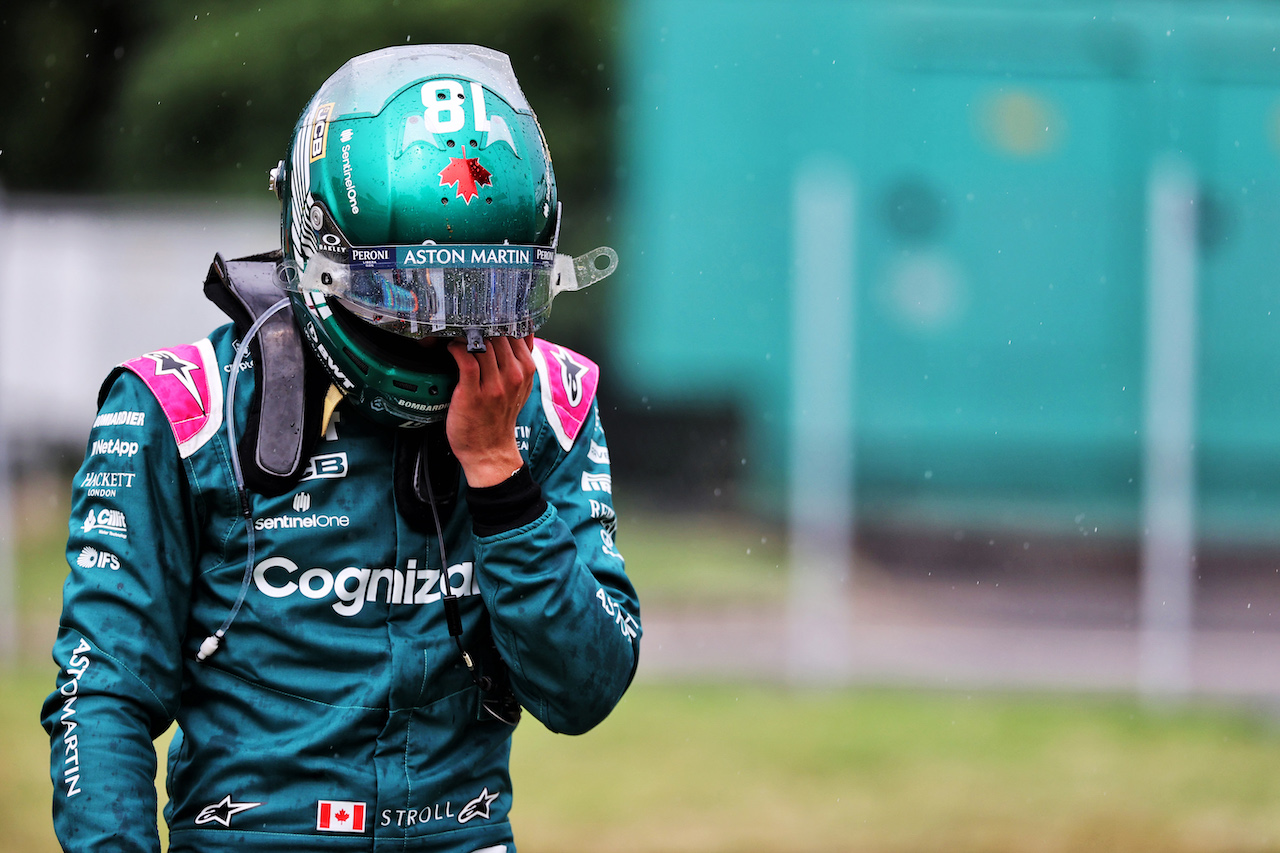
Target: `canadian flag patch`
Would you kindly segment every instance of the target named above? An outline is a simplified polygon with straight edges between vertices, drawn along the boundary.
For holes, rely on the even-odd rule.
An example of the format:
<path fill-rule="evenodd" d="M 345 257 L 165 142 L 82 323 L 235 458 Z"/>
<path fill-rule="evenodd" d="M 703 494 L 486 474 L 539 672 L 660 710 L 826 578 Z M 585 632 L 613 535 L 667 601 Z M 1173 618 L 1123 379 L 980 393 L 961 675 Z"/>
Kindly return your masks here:
<path fill-rule="evenodd" d="M 365 822 L 366 804 L 361 802 L 319 800 L 318 805 L 317 830 L 326 832 L 361 833 L 365 832 Z"/>

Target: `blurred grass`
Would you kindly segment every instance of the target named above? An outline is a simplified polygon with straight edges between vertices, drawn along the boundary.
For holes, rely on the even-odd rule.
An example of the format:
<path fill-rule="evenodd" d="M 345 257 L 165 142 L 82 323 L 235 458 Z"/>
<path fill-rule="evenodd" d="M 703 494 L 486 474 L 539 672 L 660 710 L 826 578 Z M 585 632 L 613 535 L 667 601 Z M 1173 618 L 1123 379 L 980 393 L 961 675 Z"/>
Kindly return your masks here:
<path fill-rule="evenodd" d="M 1102 850 L 1141 853 L 1236 853 L 1280 850 L 1280 729 L 1270 718 L 1230 709 L 1151 710 L 1123 698 L 934 693 L 866 690 L 796 692 L 760 686 L 638 683 L 608 721 L 586 736 L 571 738 L 550 734 L 530 717 L 518 728 L 513 763 L 517 799 L 513 819 L 523 853 L 699 851 L 706 853 L 795 853 L 947 851 L 982 853 L 1070 853 Z M 39 705 L 52 683 L 53 671 L 24 669 L 0 675 L 0 753 L 6 757 L 0 779 L 0 851 L 57 851 L 49 824 L 47 746 L 37 721 Z"/>
<path fill-rule="evenodd" d="M 867 690 L 800 692 L 762 686 L 639 683 L 602 727 L 579 739 L 551 735 L 530 717 L 517 731 L 513 764 L 517 800 L 513 817 L 523 853 L 695 851 L 749 853 L 958 851 L 962 853 L 1067 853 L 1096 850 L 1172 853 L 1280 851 L 1280 725 L 1272 717 L 1236 708 L 1150 709 L 1126 697 L 971 694 Z M 63 579 L 64 486 L 23 490 L 18 505 L 20 601 L 24 612 L 24 665 L 0 674 L 0 851 L 57 851 L 50 826 L 47 740 L 38 723 L 38 707 L 53 683 L 54 665 L 46 662 Z M 668 515 L 623 506 L 619 541 L 646 607 L 701 607 L 782 595 L 784 549 L 780 533 L 739 519 Z"/>
<path fill-rule="evenodd" d="M 633 507 L 623 502 L 618 507 L 619 523 L 617 545 L 626 559 L 627 571 L 640 594 L 642 610 L 647 607 L 715 607 L 777 600 L 786 594 L 786 553 L 783 532 L 779 525 L 730 514 L 666 513 L 644 506 Z"/>
<path fill-rule="evenodd" d="M 919 693 L 864 690 L 799 694 L 762 686 L 639 685 L 601 729 L 581 739 L 557 737 L 534 725 L 520 728 L 515 752 L 516 824 L 524 852 L 569 851 L 936 851 L 1067 853 L 1071 851 L 1144 851 L 1172 853 L 1280 850 L 1280 730 L 1272 720 L 1224 709 L 1145 710 L 1131 699 Z"/>

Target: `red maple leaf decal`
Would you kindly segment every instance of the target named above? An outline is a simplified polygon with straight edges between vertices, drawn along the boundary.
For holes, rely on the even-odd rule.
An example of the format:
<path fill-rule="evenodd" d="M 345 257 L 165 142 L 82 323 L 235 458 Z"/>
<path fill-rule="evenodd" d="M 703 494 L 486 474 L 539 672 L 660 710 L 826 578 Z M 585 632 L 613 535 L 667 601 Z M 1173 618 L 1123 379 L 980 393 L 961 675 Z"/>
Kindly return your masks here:
<path fill-rule="evenodd" d="M 463 158 L 450 158 L 450 162 L 439 174 L 441 186 L 456 186 L 457 197 L 462 198 L 468 206 L 470 201 L 478 195 L 478 186 L 492 186 L 491 173 L 480 164 L 477 158 L 466 158 L 466 146 L 463 145 Z"/>
<path fill-rule="evenodd" d="M 347 822 L 350 816 L 345 810 L 346 809 L 341 809 L 334 815 L 334 819 L 339 822 L 343 823 Z"/>

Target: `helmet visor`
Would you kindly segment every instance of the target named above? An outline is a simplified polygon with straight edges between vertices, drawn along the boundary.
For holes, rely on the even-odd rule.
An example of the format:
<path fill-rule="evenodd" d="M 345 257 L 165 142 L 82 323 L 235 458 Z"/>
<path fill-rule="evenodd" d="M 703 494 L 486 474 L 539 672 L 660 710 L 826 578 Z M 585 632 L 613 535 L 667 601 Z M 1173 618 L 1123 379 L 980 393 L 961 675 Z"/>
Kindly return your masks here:
<path fill-rule="evenodd" d="M 288 276 L 290 290 L 333 296 L 363 321 L 406 337 L 463 336 L 470 330 L 478 330 L 481 335 L 522 337 L 535 331 L 550 314 L 557 254 L 551 248 L 536 246 L 455 244 L 441 245 L 350 247 L 346 259 L 321 252 L 310 258 L 300 276 Z"/>

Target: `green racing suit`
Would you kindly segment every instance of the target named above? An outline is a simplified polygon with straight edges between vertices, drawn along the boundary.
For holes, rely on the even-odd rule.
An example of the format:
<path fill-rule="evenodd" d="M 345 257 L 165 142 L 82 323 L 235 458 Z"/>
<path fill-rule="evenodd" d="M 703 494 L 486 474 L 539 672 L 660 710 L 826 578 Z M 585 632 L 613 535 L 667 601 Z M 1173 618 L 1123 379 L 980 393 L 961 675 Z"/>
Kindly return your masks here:
<path fill-rule="evenodd" d="M 443 542 L 405 521 L 391 480 L 397 447 L 419 431 L 380 426 L 338 402 L 299 481 L 281 495 L 250 493 L 247 517 L 237 490 L 222 403 L 235 351 L 235 330 L 228 324 L 197 344 L 157 351 L 118 367 L 107 381 L 73 492 L 64 605 L 53 655 L 61 671 L 41 715 L 50 738 L 55 828 L 65 850 L 157 851 L 154 739 L 178 723 L 168 754 L 166 819 L 172 851 L 515 851 L 508 816 L 513 796 L 508 763 L 513 726 L 485 713 L 480 686 L 449 633 L 443 596 L 455 595 L 462 624 L 461 644 L 540 722 L 555 732 L 582 733 L 600 722 L 618 702 L 636 670 L 640 630 L 638 600 L 616 549 L 608 451 L 594 399 L 596 366 L 570 350 L 537 340 L 538 376 L 515 429 L 527 483 L 536 499 L 518 518 L 479 511 L 482 490 L 458 486 L 459 498 L 441 520 Z M 232 408 L 240 436 L 253 399 L 254 372 L 241 371 Z M 243 598 L 217 653 L 198 661 L 200 647 Z"/>

